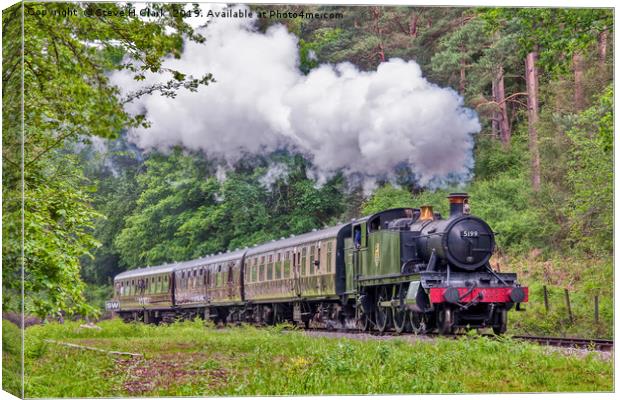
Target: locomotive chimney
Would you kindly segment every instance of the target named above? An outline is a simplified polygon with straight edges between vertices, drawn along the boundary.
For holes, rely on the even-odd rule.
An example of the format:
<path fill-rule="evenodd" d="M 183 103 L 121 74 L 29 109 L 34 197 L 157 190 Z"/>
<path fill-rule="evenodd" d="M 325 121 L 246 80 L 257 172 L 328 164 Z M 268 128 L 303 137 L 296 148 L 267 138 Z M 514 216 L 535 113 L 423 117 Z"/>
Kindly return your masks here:
<path fill-rule="evenodd" d="M 464 207 L 468 202 L 469 195 L 466 193 L 451 193 L 448 197 L 450 205 L 450 217 L 461 215 L 464 213 Z"/>
<path fill-rule="evenodd" d="M 419 220 L 422 221 L 433 220 L 434 216 L 432 206 L 428 205 L 422 205 L 420 211 L 420 215 Z"/>

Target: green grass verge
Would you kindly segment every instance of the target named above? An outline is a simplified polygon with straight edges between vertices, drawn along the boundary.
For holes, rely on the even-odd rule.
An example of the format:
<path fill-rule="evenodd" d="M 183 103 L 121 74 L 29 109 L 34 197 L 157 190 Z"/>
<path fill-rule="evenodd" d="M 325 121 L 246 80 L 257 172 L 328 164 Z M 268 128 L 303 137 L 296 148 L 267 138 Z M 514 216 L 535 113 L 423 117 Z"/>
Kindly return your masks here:
<path fill-rule="evenodd" d="M 99 323 L 101 330 L 81 329 L 78 323 L 54 324 L 29 327 L 26 332 L 26 397 L 158 396 L 270 395 L 416 393 L 612 391 L 613 362 L 602 360 L 594 354 L 582 356 L 568 356 L 534 345 L 507 340 L 492 340 L 482 337 L 459 340 L 440 339 L 436 341 L 409 343 L 404 340 L 368 341 L 310 337 L 300 332 L 287 332 L 278 327 L 267 329 L 245 327 L 221 329 L 205 328 L 200 321 L 178 323 L 167 326 L 149 326 L 138 324 L 125 324 L 116 319 Z M 65 341 L 105 349 L 143 353 L 144 359 L 134 359 L 69 348 L 44 342 L 46 338 Z"/>
<path fill-rule="evenodd" d="M 22 393 L 21 384 L 21 359 L 22 355 L 21 346 L 21 332 L 20 328 L 11 322 L 6 320 L 2 320 L 2 389 L 20 398 Z"/>

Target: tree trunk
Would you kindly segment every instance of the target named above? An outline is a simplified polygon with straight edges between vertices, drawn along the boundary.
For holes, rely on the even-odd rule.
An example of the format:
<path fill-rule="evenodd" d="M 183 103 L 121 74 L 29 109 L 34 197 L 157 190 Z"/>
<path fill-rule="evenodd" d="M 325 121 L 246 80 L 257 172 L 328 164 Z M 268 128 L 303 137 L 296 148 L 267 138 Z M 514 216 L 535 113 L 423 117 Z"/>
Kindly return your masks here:
<path fill-rule="evenodd" d="M 599 33 L 598 40 L 598 59 L 599 69 L 604 72 L 605 69 L 605 64 L 607 53 L 608 30 L 606 29 Z"/>
<path fill-rule="evenodd" d="M 498 71 L 497 80 L 497 94 L 498 102 L 500 110 L 499 114 L 500 114 L 499 122 L 500 136 L 502 143 L 505 148 L 509 148 L 511 140 L 511 134 L 509 122 L 507 112 L 507 102 L 505 101 L 504 72 L 503 68 L 504 67 L 500 66 Z"/>
<path fill-rule="evenodd" d="M 418 31 L 418 22 L 419 16 L 418 14 L 414 12 L 411 17 L 409 27 L 409 32 L 410 36 L 415 37 L 417 37 Z"/>
<path fill-rule="evenodd" d="M 492 116 L 492 135 L 494 139 L 500 138 L 499 137 L 499 133 L 498 135 L 499 127 L 499 120 L 500 116 L 499 112 L 495 111 L 493 111 Z M 495 79 L 496 78 L 492 79 L 492 99 L 495 103 L 499 103 L 498 97 L 497 94 L 497 84 Z"/>
<path fill-rule="evenodd" d="M 466 81 L 465 68 L 466 66 L 464 57 L 459 60 L 460 68 L 459 89 L 459 93 L 464 97 Z M 462 44 L 459 46 L 461 54 L 465 53 L 464 52 L 464 47 Z"/>
<path fill-rule="evenodd" d="M 538 73 L 536 65 L 537 52 L 531 52 L 527 54 L 525 62 L 526 77 L 528 116 L 529 149 L 531 158 L 531 171 L 532 187 L 535 192 L 540 191 L 540 159 L 538 145 L 537 130 L 536 126 L 538 121 Z"/>
<path fill-rule="evenodd" d="M 585 107 L 584 82 L 584 59 L 581 53 L 576 51 L 573 55 L 574 84 L 574 106 L 576 111 L 582 111 Z"/>
<path fill-rule="evenodd" d="M 379 41 L 377 48 L 377 52 L 379 59 L 381 63 L 385 61 L 385 52 L 383 42 L 382 34 L 382 30 L 379 24 L 379 20 L 381 16 L 381 9 L 378 7 L 372 7 L 372 14 L 374 22 L 374 31 Z"/>

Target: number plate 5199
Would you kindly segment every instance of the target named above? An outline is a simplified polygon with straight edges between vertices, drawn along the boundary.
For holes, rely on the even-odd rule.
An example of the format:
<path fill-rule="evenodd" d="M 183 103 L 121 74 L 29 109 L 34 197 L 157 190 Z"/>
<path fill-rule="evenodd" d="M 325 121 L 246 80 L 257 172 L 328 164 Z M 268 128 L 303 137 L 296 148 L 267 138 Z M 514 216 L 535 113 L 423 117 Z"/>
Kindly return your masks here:
<path fill-rule="evenodd" d="M 466 231 L 461 231 L 461 236 L 464 237 L 479 237 L 479 231 L 475 230 L 470 230 L 472 231 L 464 230 Z"/>

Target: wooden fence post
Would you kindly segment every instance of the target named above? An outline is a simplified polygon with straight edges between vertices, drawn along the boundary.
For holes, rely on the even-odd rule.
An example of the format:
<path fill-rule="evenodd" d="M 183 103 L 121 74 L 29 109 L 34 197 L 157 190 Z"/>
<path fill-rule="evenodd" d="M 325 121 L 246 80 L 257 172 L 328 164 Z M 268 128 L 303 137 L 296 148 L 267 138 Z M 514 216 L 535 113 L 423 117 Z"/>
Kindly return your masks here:
<path fill-rule="evenodd" d="M 548 293 L 546 285 L 543 285 L 543 287 L 544 303 L 546 312 L 550 311 L 549 310 L 549 306 Z"/>
<path fill-rule="evenodd" d="M 569 293 L 568 289 L 564 289 L 565 297 L 566 304 L 568 312 L 569 320 L 572 324 L 573 320 L 573 316 L 570 303 Z"/>
<path fill-rule="evenodd" d="M 596 295 L 594 297 L 594 319 L 595 323 L 598 323 L 599 321 L 599 297 L 600 296 Z"/>

